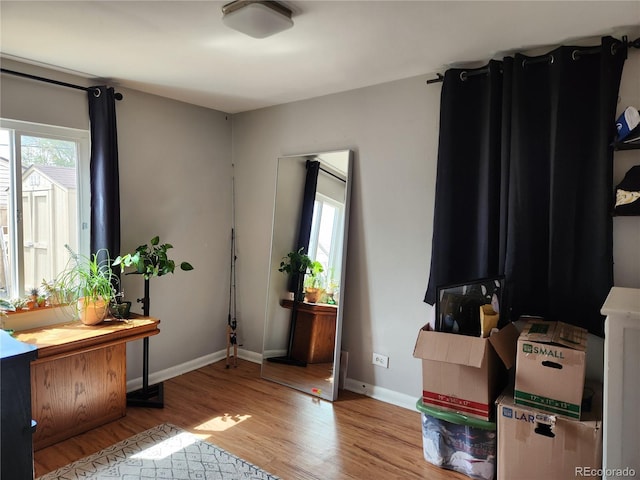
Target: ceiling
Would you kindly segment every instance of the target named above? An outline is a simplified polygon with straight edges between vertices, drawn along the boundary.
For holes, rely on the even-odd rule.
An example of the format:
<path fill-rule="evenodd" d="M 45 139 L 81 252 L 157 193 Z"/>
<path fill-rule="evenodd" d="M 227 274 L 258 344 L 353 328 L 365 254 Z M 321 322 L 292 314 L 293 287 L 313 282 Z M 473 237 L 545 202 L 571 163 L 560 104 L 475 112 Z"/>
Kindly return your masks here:
<path fill-rule="evenodd" d="M 0 51 L 3 58 L 16 59 L 75 73 L 110 85 L 131 88 L 230 113 L 235 113 L 348 90 L 414 76 L 442 72 L 449 66 L 476 66 L 505 53 L 572 43 L 581 44 L 601 35 L 628 36 L 630 40 L 640 36 L 640 1 L 465 1 L 281 1 L 293 10 L 294 27 L 266 39 L 256 39 L 230 29 L 221 22 L 221 8 L 227 1 L 15 1 L 0 0 Z"/>

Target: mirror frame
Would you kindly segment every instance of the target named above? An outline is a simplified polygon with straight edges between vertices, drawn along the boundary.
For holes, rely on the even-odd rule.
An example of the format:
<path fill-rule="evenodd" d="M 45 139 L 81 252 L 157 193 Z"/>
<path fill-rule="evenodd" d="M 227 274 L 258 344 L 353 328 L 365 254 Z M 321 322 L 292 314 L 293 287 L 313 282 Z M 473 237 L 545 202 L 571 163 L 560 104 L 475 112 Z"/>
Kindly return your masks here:
<path fill-rule="evenodd" d="M 344 308 L 347 249 L 351 196 L 352 173 L 354 154 L 351 149 L 330 151 L 297 155 L 286 155 L 278 158 L 272 222 L 272 231 L 270 251 L 270 266 L 268 282 L 264 324 L 263 351 L 261 374 L 262 378 L 291 387 L 326 400 L 333 401 L 338 398 L 342 331 Z M 339 282 L 340 295 L 337 303 L 335 340 L 333 352 L 333 366 L 331 374 L 331 391 L 326 390 L 326 378 L 322 378 L 318 388 L 310 388 L 307 384 L 301 385 L 287 379 L 277 378 L 269 375 L 266 366 L 268 362 L 265 355 L 269 350 L 271 339 L 281 334 L 269 335 L 274 326 L 275 320 L 273 312 L 280 306 L 280 302 L 287 292 L 276 291 L 275 279 L 283 274 L 277 271 L 283 256 L 276 242 L 280 220 L 278 216 L 279 212 L 278 208 L 282 201 L 279 197 L 283 193 L 278 191 L 279 182 L 284 162 L 292 162 L 298 158 L 304 169 L 307 160 L 319 160 L 322 166 L 331 168 L 325 157 L 343 154 L 346 162 L 346 169 L 344 215 L 342 234 L 342 249 L 340 263 L 341 268 Z M 294 245 L 298 237 L 299 217 L 292 224 L 294 229 L 292 237 Z M 304 176 L 302 176 L 300 188 L 302 193 L 304 187 Z M 292 369 L 301 367 L 291 365 Z M 285 282 L 284 277 L 278 283 Z M 289 248 L 285 255 L 294 248 Z"/>

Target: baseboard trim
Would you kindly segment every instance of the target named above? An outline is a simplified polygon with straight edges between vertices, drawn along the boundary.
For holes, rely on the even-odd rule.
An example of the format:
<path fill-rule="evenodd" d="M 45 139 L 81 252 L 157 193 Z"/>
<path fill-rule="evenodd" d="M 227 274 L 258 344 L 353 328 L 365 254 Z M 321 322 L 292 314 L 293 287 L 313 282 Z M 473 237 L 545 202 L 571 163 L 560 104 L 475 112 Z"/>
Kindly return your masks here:
<path fill-rule="evenodd" d="M 388 403 L 411 410 L 416 410 L 415 406 L 417 398 L 391 390 L 366 383 L 347 377 L 344 385 L 345 389 L 360 394 Z M 226 349 L 211 354 L 200 357 L 178 365 L 153 373 L 149 374 L 149 384 L 153 385 L 211 364 L 217 362 L 226 358 Z M 262 363 L 262 354 L 256 352 L 238 349 L 238 358 L 260 364 Z M 138 390 L 142 387 L 142 377 L 138 377 L 127 381 L 127 392 Z"/>
<path fill-rule="evenodd" d="M 350 378 L 346 378 L 345 383 L 345 389 L 363 395 L 388 403 L 411 410 L 417 411 L 416 408 L 416 402 L 418 397 L 414 397 L 398 392 L 381 387 L 369 384 Z"/>
<path fill-rule="evenodd" d="M 217 362 L 226 358 L 226 349 L 197 358 L 189 361 L 154 373 L 150 373 L 149 378 L 149 384 L 153 385 L 211 364 Z M 238 349 L 238 358 L 257 363 L 262 363 L 262 355 L 255 352 Z M 127 381 L 126 392 L 134 391 L 140 389 L 143 384 L 142 377 L 138 377 Z"/>

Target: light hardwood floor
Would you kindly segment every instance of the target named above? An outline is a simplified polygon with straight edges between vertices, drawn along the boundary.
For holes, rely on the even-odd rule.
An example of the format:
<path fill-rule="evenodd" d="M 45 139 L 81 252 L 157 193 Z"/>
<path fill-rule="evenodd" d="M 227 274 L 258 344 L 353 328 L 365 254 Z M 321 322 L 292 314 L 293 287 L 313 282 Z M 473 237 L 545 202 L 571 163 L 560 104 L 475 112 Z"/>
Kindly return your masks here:
<path fill-rule="evenodd" d="M 424 460 L 422 451 L 421 422 L 419 413 L 343 390 L 335 403 L 328 402 L 260 378 L 260 365 L 238 359 L 238 368 L 225 369 L 225 362 L 221 361 L 174 378 L 164 383 L 165 405 L 163 409 L 129 407 L 123 418 L 34 453 L 36 477 L 104 448 L 156 425 L 167 422 L 200 435 L 205 439 L 285 480 L 390 479 L 469 480 L 468 476 L 435 467 Z"/>

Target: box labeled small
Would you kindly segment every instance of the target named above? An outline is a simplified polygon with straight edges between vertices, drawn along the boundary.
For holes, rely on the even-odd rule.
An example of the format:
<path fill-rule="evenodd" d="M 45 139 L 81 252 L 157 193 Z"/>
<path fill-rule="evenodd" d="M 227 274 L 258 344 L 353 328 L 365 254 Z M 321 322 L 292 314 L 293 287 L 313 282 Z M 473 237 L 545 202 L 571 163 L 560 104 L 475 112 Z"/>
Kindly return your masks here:
<path fill-rule="evenodd" d="M 580 419 L 581 405 L 585 378 L 587 337 L 587 330 L 561 322 L 554 322 L 537 319 L 528 321 L 518 339 L 517 346 L 515 386 L 514 396 L 516 404 L 527 406 L 572 419 Z"/>

